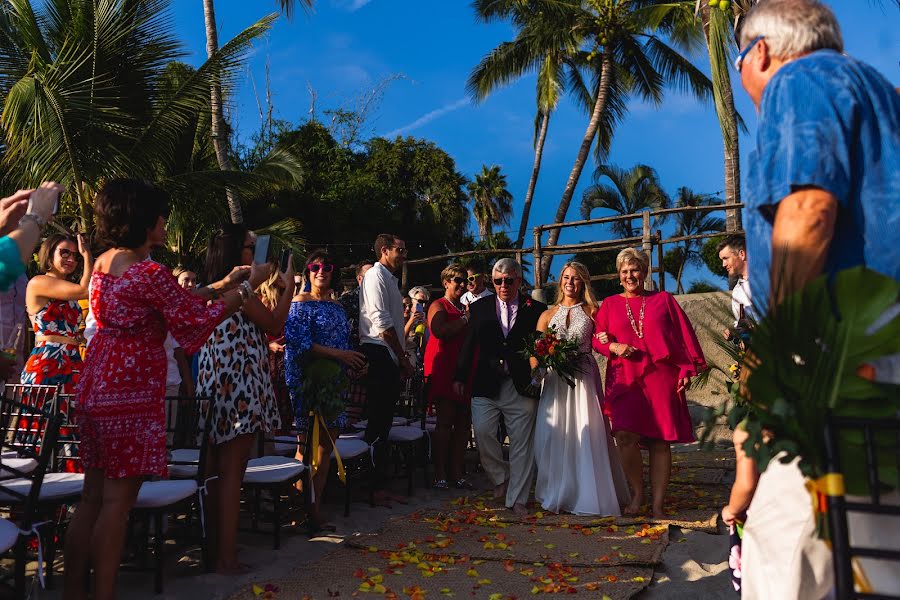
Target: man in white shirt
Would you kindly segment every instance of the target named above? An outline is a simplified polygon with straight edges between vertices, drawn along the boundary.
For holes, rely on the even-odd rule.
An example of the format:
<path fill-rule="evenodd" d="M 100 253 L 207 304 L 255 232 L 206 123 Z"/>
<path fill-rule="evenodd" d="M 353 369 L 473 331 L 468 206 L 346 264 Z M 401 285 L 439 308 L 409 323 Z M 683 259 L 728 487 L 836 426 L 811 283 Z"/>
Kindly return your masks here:
<path fill-rule="evenodd" d="M 494 294 L 491 290 L 487 288 L 485 280 L 486 276 L 483 271 L 482 265 L 474 263 L 470 263 L 467 268 L 468 277 L 467 290 L 463 295 L 460 300 L 463 305 L 467 306 L 477 300 Z"/>
<path fill-rule="evenodd" d="M 407 249 L 404 241 L 390 234 L 379 234 L 375 242 L 375 251 L 378 262 L 365 273 L 360 288 L 360 317 L 359 322 L 360 350 L 368 359 L 368 372 L 366 378 L 368 418 L 365 439 L 374 448 L 373 457 L 374 468 L 372 481 L 375 504 L 390 506 L 391 501 L 405 502 L 405 498 L 390 494 L 384 488 L 388 471 L 388 439 L 395 407 L 400 395 L 402 380 L 413 375 L 413 368 L 404 350 L 404 332 L 403 303 L 396 274 L 407 259 Z"/>
<path fill-rule="evenodd" d="M 746 327 L 746 319 L 755 317 L 752 305 L 752 297 L 749 282 L 749 270 L 746 249 L 745 235 L 739 234 L 728 235 L 717 247 L 718 255 L 729 276 L 738 276 L 737 282 L 732 291 L 732 311 L 735 318 L 733 328 L 740 329 Z M 725 334 L 726 340 L 732 337 L 732 329 L 726 329 Z"/>

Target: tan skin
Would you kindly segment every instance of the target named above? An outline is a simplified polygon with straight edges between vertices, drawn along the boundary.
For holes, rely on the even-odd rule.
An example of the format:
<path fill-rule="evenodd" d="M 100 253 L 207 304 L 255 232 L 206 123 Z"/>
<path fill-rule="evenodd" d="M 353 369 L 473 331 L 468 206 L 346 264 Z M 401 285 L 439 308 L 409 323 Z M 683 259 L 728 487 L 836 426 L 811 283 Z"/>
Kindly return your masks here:
<path fill-rule="evenodd" d="M 625 515 L 640 514 L 644 502 L 642 469 L 643 465 L 639 444 L 641 440 L 641 436 L 633 432 L 619 431 L 614 435 L 622 458 L 623 468 L 632 491 L 632 501 L 622 510 Z M 665 518 L 664 507 L 665 496 L 671 473 L 671 444 L 663 440 L 645 439 L 650 455 L 650 476 L 652 496 L 652 514 L 654 518 Z M 635 263 L 624 263 L 619 270 L 620 281 L 624 290 L 621 296 L 627 299 L 643 295 L 646 275 L 641 266 Z M 621 357 L 628 357 L 639 350 L 627 344 L 614 342 L 609 345 L 611 353 Z M 680 394 L 690 387 L 690 378 L 686 377 L 678 380 L 676 392 Z M 595 335 L 601 343 L 608 343 L 610 338 L 606 332 L 599 332 Z"/>
<path fill-rule="evenodd" d="M 437 423 L 433 438 L 435 448 L 434 459 L 436 481 L 446 481 L 448 477 L 459 486 L 465 485 L 462 471 L 465 448 L 468 439 L 471 414 L 468 406 L 447 395 L 436 395 Z M 440 302 L 433 302 L 429 309 L 427 317 L 429 330 L 434 337 L 440 340 L 448 340 L 464 333 L 468 325 L 468 316 L 450 321 L 444 304 Z M 459 301 L 466 290 L 466 281 L 464 273 L 456 272 L 453 278 L 442 281 L 445 290 L 444 298 L 462 312 L 466 310 Z"/>
<path fill-rule="evenodd" d="M 178 282 L 181 287 L 188 290 L 194 290 L 197 286 L 197 274 L 192 271 L 182 271 L 178 276 Z"/>
<path fill-rule="evenodd" d="M 31 318 L 52 300 L 61 300 L 65 301 L 86 299 L 88 295 L 88 286 L 93 270 L 94 260 L 81 235 L 77 235 L 77 244 L 67 240 L 61 241 L 53 251 L 50 268 L 46 274 L 36 276 L 29 281 L 26 291 L 26 307 Z M 68 280 L 78 267 L 78 255 L 85 262 L 82 277 L 78 283 L 74 283 Z"/>
<path fill-rule="evenodd" d="M 85 582 L 89 565 L 94 568 L 93 600 L 110 600 L 116 597 L 115 584 L 124 545 L 128 514 L 133 506 L 144 477 L 139 476 L 117 479 L 107 479 L 102 469 L 87 469 L 81 500 L 67 530 L 65 553 L 66 570 L 63 596 L 65 600 L 86 599 Z M 114 248 L 102 254 L 93 266 L 95 271 L 121 277 L 132 265 L 147 258 L 152 248 L 162 246 L 166 240 L 165 219 L 160 216 L 155 227 L 148 230 L 146 242 L 138 248 Z M 237 311 L 241 304 L 241 299 L 234 287 L 249 277 L 251 281 L 260 281 L 261 272 L 253 275 L 249 269 L 236 270 L 213 286 L 225 294 L 221 297 L 227 309 L 223 319 Z"/>
<path fill-rule="evenodd" d="M 314 449 L 317 454 L 317 462 L 319 466 L 313 479 L 315 499 L 310 509 L 310 518 L 314 524 L 311 528 L 315 531 L 324 528 L 332 529 L 334 526 L 324 521 L 321 512 L 321 503 L 329 472 L 330 459 L 333 447 L 332 440 L 338 437 L 339 429 L 329 429 L 329 436 L 320 436 L 318 448 Z M 311 287 L 310 292 L 297 294 L 293 299 L 294 302 L 317 301 L 337 303 L 332 298 L 332 282 L 334 271 L 326 273 L 322 267 L 325 263 L 321 258 L 310 264 L 321 266 L 317 272 L 309 272 Z M 348 370 L 364 374 L 367 365 L 365 355 L 359 352 L 334 348 L 314 343 L 309 350 L 314 356 L 331 359 L 344 364 Z"/>
<path fill-rule="evenodd" d="M 210 546 L 215 555 L 216 573 L 227 575 L 239 575 L 249 571 L 249 567 L 239 562 L 237 555 L 237 533 L 240 509 L 240 490 L 254 440 L 255 434 L 243 434 L 221 444 L 211 444 L 208 459 L 208 474 L 219 477 L 210 482 L 209 513 L 215 515 L 217 527 L 210 527 Z M 274 309 L 270 311 L 254 293 L 242 306 L 241 310 L 248 319 L 265 333 L 277 336 L 283 329 L 290 308 L 291 294 L 286 291 L 294 276 L 293 261 L 289 261 L 287 272 L 282 274 L 285 287 Z M 240 266 L 252 266 L 255 244 L 255 236 L 248 232 L 241 254 Z M 263 277 L 261 283 L 268 277 L 269 265 L 258 265 Z"/>

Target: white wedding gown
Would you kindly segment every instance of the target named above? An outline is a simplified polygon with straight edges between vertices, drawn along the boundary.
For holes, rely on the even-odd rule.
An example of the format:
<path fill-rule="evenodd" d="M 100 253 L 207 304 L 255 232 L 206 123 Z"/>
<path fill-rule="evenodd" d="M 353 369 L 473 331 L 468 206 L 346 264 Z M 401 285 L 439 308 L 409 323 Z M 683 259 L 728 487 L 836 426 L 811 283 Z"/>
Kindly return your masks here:
<path fill-rule="evenodd" d="M 620 506 L 630 501 L 628 489 L 617 450 L 600 406 L 600 373 L 591 353 L 593 323 L 580 304 L 574 307 L 560 306 L 550 323 L 561 337 L 578 342 L 583 357 L 580 374 L 576 376 L 574 389 L 552 371 L 545 378 L 539 403 L 534 436 L 534 449 L 537 471 L 535 496 L 544 509 L 556 513 L 566 512 L 581 515 L 617 516 L 621 514 Z"/>

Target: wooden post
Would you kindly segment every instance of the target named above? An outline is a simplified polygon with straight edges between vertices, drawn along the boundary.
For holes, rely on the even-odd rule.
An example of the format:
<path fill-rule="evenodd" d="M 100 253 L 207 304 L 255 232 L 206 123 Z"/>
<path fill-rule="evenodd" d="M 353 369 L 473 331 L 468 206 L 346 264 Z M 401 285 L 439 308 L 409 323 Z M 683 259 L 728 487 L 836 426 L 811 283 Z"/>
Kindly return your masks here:
<path fill-rule="evenodd" d="M 662 237 L 661 230 L 657 230 L 656 237 L 657 235 L 657 251 L 659 271 L 659 291 L 665 291 L 665 275 L 663 246 L 661 242 L 663 238 Z"/>
<path fill-rule="evenodd" d="M 650 215 L 649 211 L 643 211 L 642 216 L 642 249 L 649 262 L 649 271 L 645 280 L 644 285 L 646 290 L 652 290 L 652 270 L 653 266 L 652 249 L 652 240 L 650 226 Z"/>
<path fill-rule="evenodd" d="M 515 260 L 521 265 L 522 265 L 523 257 L 523 253 L 521 252 L 516 252 L 515 255 Z"/>
<path fill-rule="evenodd" d="M 405 261 L 402 266 L 401 281 L 401 289 L 405 291 L 407 289 L 408 275 L 408 266 Z"/>
<path fill-rule="evenodd" d="M 543 287 L 543 283 L 541 280 L 541 263 L 542 259 L 541 246 L 541 228 L 537 225 L 534 229 L 534 246 L 533 250 L 534 264 L 534 290 L 541 290 Z"/>

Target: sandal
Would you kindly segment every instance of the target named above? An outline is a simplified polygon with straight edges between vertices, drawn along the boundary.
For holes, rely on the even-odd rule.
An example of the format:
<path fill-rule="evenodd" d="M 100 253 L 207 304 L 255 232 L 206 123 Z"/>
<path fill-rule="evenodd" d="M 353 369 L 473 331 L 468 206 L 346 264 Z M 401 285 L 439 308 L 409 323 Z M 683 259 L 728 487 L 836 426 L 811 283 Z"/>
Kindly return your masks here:
<path fill-rule="evenodd" d="M 456 480 L 455 485 L 456 489 L 473 490 L 474 486 L 471 482 L 464 478 L 460 478 Z"/>
<path fill-rule="evenodd" d="M 441 479 L 433 482 L 432 488 L 440 490 L 448 490 L 449 486 L 446 479 Z"/>

